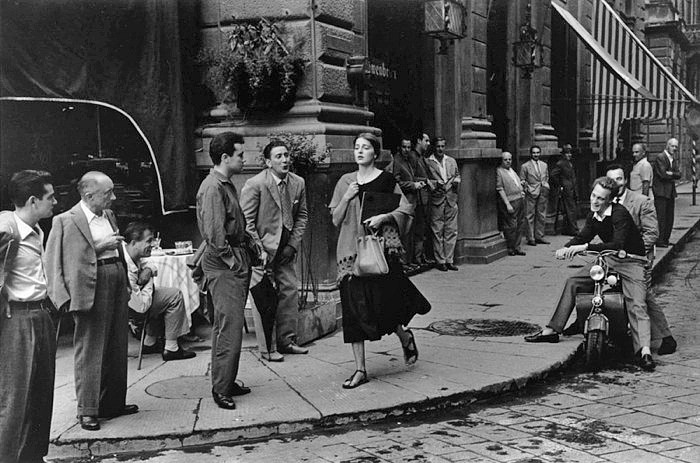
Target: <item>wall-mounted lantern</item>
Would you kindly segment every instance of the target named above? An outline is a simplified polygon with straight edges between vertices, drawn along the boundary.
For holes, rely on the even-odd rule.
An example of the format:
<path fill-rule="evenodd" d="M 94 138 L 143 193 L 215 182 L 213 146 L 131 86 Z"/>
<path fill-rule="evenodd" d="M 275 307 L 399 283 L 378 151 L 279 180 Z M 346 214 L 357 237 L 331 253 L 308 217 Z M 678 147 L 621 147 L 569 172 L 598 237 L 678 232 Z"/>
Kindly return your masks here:
<path fill-rule="evenodd" d="M 522 78 L 530 79 L 534 70 L 543 66 L 543 47 L 538 35 L 538 31 L 531 26 L 531 1 L 528 0 L 526 14 L 526 19 L 524 24 L 520 26 L 519 33 L 519 40 L 513 43 L 513 64 L 517 67 L 523 70 Z"/>
<path fill-rule="evenodd" d="M 463 39 L 466 35 L 466 14 L 464 6 L 460 0 L 424 0 L 424 33 L 440 41 L 440 46 L 438 54 L 446 54 L 449 46 L 456 40 Z"/>

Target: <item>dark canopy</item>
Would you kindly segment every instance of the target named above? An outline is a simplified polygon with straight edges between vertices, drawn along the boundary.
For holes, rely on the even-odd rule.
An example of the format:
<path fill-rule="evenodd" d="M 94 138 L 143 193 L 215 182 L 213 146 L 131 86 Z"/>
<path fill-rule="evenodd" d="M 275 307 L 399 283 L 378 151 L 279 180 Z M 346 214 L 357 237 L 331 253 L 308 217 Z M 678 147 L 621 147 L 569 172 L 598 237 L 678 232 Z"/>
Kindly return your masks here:
<path fill-rule="evenodd" d="M 192 122 L 186 96 L 187 53 L 182 51 L 190 44 L 196 21 L 191 1 L 132 0 L 0 0 L 0 97 L 67 98 L 103 102 L 117 107 L 129 114 L 141 129 L 151 147 L 161 178 L 164 211 L 182 209 L 189 204 L 188 172 L 192 163 Z"/>

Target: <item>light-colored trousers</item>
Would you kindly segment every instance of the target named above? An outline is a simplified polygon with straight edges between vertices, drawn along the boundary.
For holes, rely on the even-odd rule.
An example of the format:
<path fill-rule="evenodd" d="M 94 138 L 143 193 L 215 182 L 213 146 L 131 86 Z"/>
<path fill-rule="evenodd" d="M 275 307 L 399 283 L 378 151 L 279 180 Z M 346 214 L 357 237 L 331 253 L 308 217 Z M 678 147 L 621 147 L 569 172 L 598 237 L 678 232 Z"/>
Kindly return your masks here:
<path fill-rule="evenodd" d="M 157 336 L 164 331 L 166 340 L 175 340 L 189 332 L 188 323 L 188 316 L 186 310 L 182 293 L 178 288 L 168 287 L 155 287 L 154 290 L 151 306 L 148 312 L 150 320 L 147 327 L 147 334 L 153 336 Z"/>
<path fill-rule="evenodd" d="M 439 263 L 453 263 L 455 249 L 458 233 L 458 207 L 449 205 L 446 199 L 441 205 L 431 205 L 430 214 L 430 227 L 432 232 L 433 250 L 435 259 Z"/>
<path fill-rule="evenodd" d="M 658 340 L 672 335 L 668 322 L 662 309 L 657 302 L 655 293 L 652 282 L 651 262 L 645 268 L 645 281 L 647 285 L 646 301 L 647 305 L 647 309 L 651 324 L 651 339 Z"/>
<path fill-rule="evenodd" d="M 545 234 L 545 220 L 547 199 L 547 195 L 541 193 L 540 195 L 536 197 L 526 194 L 525 198 L 526 206 L 527 236 L 528 241 L 533 241 L 537 239 L 543 239 Z"/>

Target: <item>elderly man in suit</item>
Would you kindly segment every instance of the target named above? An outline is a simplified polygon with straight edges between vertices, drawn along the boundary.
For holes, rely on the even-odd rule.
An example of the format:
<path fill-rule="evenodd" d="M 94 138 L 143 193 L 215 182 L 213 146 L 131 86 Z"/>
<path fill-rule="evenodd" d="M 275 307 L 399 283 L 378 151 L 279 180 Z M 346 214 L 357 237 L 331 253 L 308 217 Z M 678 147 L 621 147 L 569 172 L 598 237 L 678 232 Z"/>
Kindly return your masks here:
<path fill-rule="evenodd" d="M 564 234 L 575 236 L 578 232 L 576 204 L 577 203 L 576 176 L 572 161 L 573 151 L 572 145 L 567 143 L 562 148 L 562 154 L 552 170 L 551 177 L 552 183 L 559 196 L 559 200 L 564 213 Z"/>
<path fill-rule="evenodd" d="M 661 344 L 658 350 L 659 355 L 665 355 L 675 352 L 677 344 L 671 333 L 668 322 L 663 311 L 657 302 L 651 281 L 652 277 L 651 273 L 654 257 L 654 245 L 658 237 L 658 228 L 655 209 L 653 203 L 648 197 L 627 188 L 627 182 L 623 168 L 618 164 L 608 166 L 606 176 L 614 180 L 619 188 L 619 193 L 614 202 L 621 204 L 628 210 L 635 224 L 641 232 L 648 261 L 644 274 L 647 285 L 647 292 L 646 296 L 647 310 L 651 324 L 651 339 L 661 339 Z"/>
<path fill-rule="evenodd" d="M 679 143 L 677 139 L 671 138 L 667 142 L 665 151 L 652 160 L 653 174 L 652 186 L 659 227 L 659 237 L 657 243 L 657 247 L 668 247 L 670 235 L 673 228 L 674 219 L 675 199 L 677 195 L 675 184 L 675 180 L 680 179 L 679 162 L 675 157 L 678 153 Z"/>
<path fill-rule="evenodd" d="M 138 406 L 125 404 L 127 383 L 128 299 L 128 284 L 122 246 L 123 237 L 119 233 L 114 214 L 109 208 L 115 198 L 113 181 L 104 173 L 93 171 L 83 175 L 77 186 L 82 200 L 68 211 L 54 217 L 47 244 L 46 261 L 49 295 L 56 306 L 73 314 L 75 326 L 74 341 L 74 367 L 78 414 L 82 428 L 91 431 L 100 430 L 99 417 L 109 418 L 138 412 Z"/>
<path fill-rule="evenodd" d="M 457 272 L 458 268 L 454 264 L 454 253 L 457 240 L 458 228 L 458 193 L 461 180 L 456 161 L 445 154 L 446 140 L 441 137 L 436 137 L 435 152 L 427 160 L 428 176 L 435 181 L 435 187 L 431 190 L 430 226 L 432 233 L 434 255 L 437 261 L 436 268 L 441 271 L 453 270 Z"/>
<path fill-rule="evenodd" d="M 526 205 L 526 220 L 528 225 L 527 232 L 527 244 L 535 247 L 537 243 L 544 244 L 550 244 L 544 238 L 546 205 L 549 191 L 549 181 L 548 168 L 546 163 L 540 160 L 541 148 L 534 144 L 530 149 L 530 153 L 531 159 L 523 164 L 520 170 L 520 177 L 524 182 Z"/>
<path fill-rule="evenodd" d="M 56 349 L 53 322 L 50 315 L 54 308 L 47 296 L 47 282 L 42 262 L 43 252 L 43 234 L 38 220 L 51 217 L 56 202 L 50 175 L 45 172 L 26 170 L 14 174 L 9 181 L 9 192 L 15 211 L 0 211 L 0 357 L 0 461 L 7 463 L 41 462 L 48 449 L 53 403 Z"/>
<path fill-rule="evenodd" d="M 290 153 L 285 143 L 279 140 L 272 140 L 262 151 L 267 168 L 246 181 L 241 193 L 241 206 L 246 219 L 246 229 L 253 239 L 261 245 L 265 252 L 264 265 L 270 269 L 274 280 L 277 284 L 279 298 L 275 321 L 277 352 L 272 348 L 268 351 L 262 332 L 260 320 L 256 319 L 256 329 L 262 357 L 269 361 L 283 361 L 281 353 L 294 354 L 305 354 L 309 351 L 296 345 L 296 328 L 298 309 L 298 280 L 294 269 L 295 262 L 308 221 L 305 186 L 304 179 L 290 171 Z M 255 268 L 251 284 L 255 285 L 262 276 L 264 269 L 260 267 Z"/>

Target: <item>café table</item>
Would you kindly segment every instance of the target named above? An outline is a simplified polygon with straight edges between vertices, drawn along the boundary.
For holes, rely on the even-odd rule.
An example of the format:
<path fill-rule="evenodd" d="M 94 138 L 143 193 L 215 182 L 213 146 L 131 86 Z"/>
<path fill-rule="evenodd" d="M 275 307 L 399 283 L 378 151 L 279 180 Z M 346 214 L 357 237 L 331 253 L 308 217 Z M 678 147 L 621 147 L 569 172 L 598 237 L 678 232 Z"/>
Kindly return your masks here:
<path fill-rule="evenodd" d="M 185 305 L 188 316 L 189 327 L 191 327 L 191 314 L 198 309 L 200 303 L 199 288 L 192 278 L 190 269 L 186 264 L 187 258 L 191 256 L 193 252 L 183 253 L 179 250 L 170 250 L 166 249 L 161 253 L 146 258 L 146 262 L 154 263 L 158 271 L 154 279 L 154 285 L 157 287 L 172 287 L 180 289 L 183 295 Z"/>

